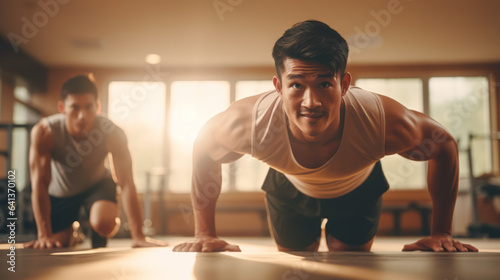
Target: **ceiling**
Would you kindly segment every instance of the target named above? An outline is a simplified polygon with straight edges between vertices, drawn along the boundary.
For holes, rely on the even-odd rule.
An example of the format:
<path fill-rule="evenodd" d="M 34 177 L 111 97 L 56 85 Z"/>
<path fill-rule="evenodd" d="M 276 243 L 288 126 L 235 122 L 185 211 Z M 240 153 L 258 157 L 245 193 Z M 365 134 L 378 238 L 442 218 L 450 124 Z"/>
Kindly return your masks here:
<path fill-rule="evenodd" d="M 290 26 L 302 20 L 313 19 L 324 21 L 344 36 L 351 45 L 350 63 L 357 64 L 481 63 L 486 62 L 500 62 L 500 0 L 468 0 L 446 1 L 424 0 L 361 0 L 357 1 L 339 0 L 277 0 L 273 1 L 255 0 L 87 0 L 0 0 L 0 33 L 47 66 L 140 67 L 145 65 L 144 57 L 150 53 L 157 53 L 162 57 L 161 65 L 169 67 L 223 67 L 268 66 L 273 65 L 271 50 L 276 39 Z"/>

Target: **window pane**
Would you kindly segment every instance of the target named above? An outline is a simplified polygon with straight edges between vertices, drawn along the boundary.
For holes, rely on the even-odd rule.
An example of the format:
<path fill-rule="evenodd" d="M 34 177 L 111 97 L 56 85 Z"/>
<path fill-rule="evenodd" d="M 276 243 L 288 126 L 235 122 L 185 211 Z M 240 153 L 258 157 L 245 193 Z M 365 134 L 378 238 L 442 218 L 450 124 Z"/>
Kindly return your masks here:
<path fill-rule="evenodd" d="M 24 102 L 30 102 L 30 94 L 26 86 L 16 86 L 14 90 L 14 94 L 15 98 Z"/>
<path fill-rule="evenodd" d="M 421 79 L 413 78 L 398 79 L 360 79 L 356 80 L 356 85 L 366 90 L 378 93 L 392 98 L 410 109 L 423 112 L 423 88 Z M 411 161 L 398 155 L 385 156 L 381 161 L 384 172 L 392 189 L 417 189 L 426 187 L 426 162 Z"/>
<path fill-rule="evenodd" d="M 129 149 L 132 157 L 134 176 L 138 192 L 144 192 L 146 185 L 146 172 L 153 168 L 163 167 L 164 157 L 163 158 L 166 96 L 166 87 L 164 83 L 160 82 L 120 82 L 116 81 L 109 84 L 109 118 L 117 125 L 123 129 L 127 137 Z"/>
<path fill-rule="evenodd" d="M 423 112 L 423 96 L 422 83 L 421 79 L 413 78 L 400 78 L 396 79 L 360 79 L 356 80 L 356 85 L 366 90 L 390 97 L 410 109 Z"/>
<path fill-rule="evenodd" d="M 272 80 L 265 80 L 261 81 L 240 81 L 236 83 L 236 100 L 239 100 L 250 96 L 255 95 L 269 91 L 274 89 L 274 84 L 273 86 Z"/>
<path fill-rule="evenodd" d="M 234 170 L 236 190 L 241 191 L 259 191 L 269 168 L 267 164 L 261 162 L 249 155 L 246 155 L 234 162 Z M 243 99 L 243 98 L 258 94 L 274 89 L 273 83 L 270 79 L 265 81 L 240 81 L 236 83 L 236 100 Z"/>
<path fill-rule="evenodd" d="M 431 116 L 446 127 L 459 142 L 460 146 L 464 149 L 468 144 L 468 136 L 470 133 L 474 134 L 487 135 L 490 131 L 490 119 L 488 91 L 488 81 L 486 77 L 438 77 L 430 79 L 429 84 L 430 90 Z M 492 168 L 491 147 L 491 141 L 484 139 L 477 139 L 472 142 L 473 160 L 473 166 L 475 175 L 491 172 Z M 469 176 L 467 153 L 460 153 L 460 172 L 461 176 Z"/>
<path fill-rule="evenodd" d="M 171 89 L 170 112 L 170 140 L 171 144 L 170 157 L 169 190 L 176 192 L 190 192 L 191 187 L 192 167 L 192 153 L 193 143 L 199 131 L 206 122 L 212 117 L 226 109 L 229 104 L 230 92 L 229 82 L 223 81 L 180 81 L 172 83 Z M 228 176 L 228 167 L 224 165 L 223 172 L 223 190 L 227 189 Z"/>
<path fill-rule="evenodd" d="M 16 170 L 17 190 L 20 191 L 27 185 L 29 179 L 28 156 L 29 147 L 28 145 L 30 133 L 28 129 L 22 128 L 14 128 L 12 138 L 13 144 L 12 149 L 11 164 L 12 168 Z M 16 124 L 32 124 L 37 122 L 40 118 L 39 114 L 30 108 L 19 102 L 15 101 L 13 111 L 13 122 Z M 15 92 L 28 92 L 26 87 L 18 87 L 15 88 Z"/>

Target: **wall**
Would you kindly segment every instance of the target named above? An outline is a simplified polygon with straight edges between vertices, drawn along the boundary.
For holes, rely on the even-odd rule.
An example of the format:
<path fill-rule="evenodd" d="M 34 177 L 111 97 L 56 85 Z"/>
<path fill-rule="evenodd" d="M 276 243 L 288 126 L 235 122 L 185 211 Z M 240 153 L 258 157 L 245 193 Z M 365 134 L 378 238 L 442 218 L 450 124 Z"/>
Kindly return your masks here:
<path fill-rule="evenodd" d="M 100 94 L 104 113 L 107 107 L 107 85 L 114 80 L 134 80 L 138 81 L 159 79 L 166 82 L 177 80 L 214 80 L 271 79 L 275 70 L 271 67 L 252 68 L 198 69 L 179 68 L 173 69 L 159 69 L 149 66 L 140 69 L 78 68 L 56 67 L 49 70 L 47 91 L 43 93 L 34 93 L 32 104 L 46 115 L 57 113 L 56 103 L 59 99 L 60 88 L 67 79 L 78 74 L 93 72 Z M 491 85 L 492 117 L 492 130 L 500 130 L 497 109 L 500 105 L 498 96 L 498 89 L 500 78 L 500 64 L 476 64 L 474 65 L 457 65 L 439 66 L 431 65 L 409 66 L 396 65 L 390 66 L 368 66 L 352 65 L 347 68 L 355 78 L 372 77 L 444 76 L 449 75 L 486 75 L 490 77 Z M 171 209 L 178 209 L 178 214 L 174 210 L 168 219 L 161 219 L 160 206 L 158 197 L 153 198 L 153 225 L 157 228 L 168 228 L 168 234 L 193 235 L 194 224 L 189 221 L 189 196 L 185 195 L 165 194 L 165 200 Z M 217 226 L 221 235 L 260 235 L 266 231 L 262 224 L 260 215 L 252 212 L 230 213 L 226 212 L 217 214 Z M 263 196 L 261 192 L 255 194 L 222 194 L 220 206 L 226 206 L 237 201 L 248 208 L 257 207 L 264 208 Z M 415 210 L 403 213 L 401 225 L 403 234 L 419 234 L 421 227 L 420 215 Z M 453 225 L 460 229 L 458 233 L 464 233 L 470 211 L 470 200 L 466 197 L 460 197 L 457 206 L 455 221 L 460 221 L 459 225 Z M 379 234 L 390 234 L 393 230 L 393 216 L 389 213 L 383 213 L 381 218 Z M 392 196 L 390 191 L 386 200 L 395 203 L 407 203 L 415 198 L 415 193 L 407 192 Z M 5 110 L 4 98 L 10 98 L 2 93 L 2 116 L 9 113 Z M 9 91 L 9 85 L 2 83 L 2 90 Z M 425 197 L 426 190 L 422 190 L 416 195 Z M 498 169 L 498 155 L 494 166 Z M 490 208 L 481 206 L 483 210 Z M 495 155 L 500 150 L 496 148 Z M 428 197 L 424 202 L 429 203 Z"/>

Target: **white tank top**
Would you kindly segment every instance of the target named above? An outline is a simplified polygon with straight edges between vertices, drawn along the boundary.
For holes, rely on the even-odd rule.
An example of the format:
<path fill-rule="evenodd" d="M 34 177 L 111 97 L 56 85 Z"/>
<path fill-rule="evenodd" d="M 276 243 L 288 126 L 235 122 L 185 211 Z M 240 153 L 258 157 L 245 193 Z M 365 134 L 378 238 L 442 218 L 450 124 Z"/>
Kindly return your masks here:
<path fill-rule="evenodd" d="M 383 108 L 379 97 L 375 94 L 356 87 L 351 86 L 343 98 L 345 103 L 345 117 L 342 138 L 337 152 L 321 167 L 312 169 L 304 167 L 298 163 L 294 157 L 288 135 L 286 121 L 286 116 L 280 96 L 276 91 L 267 92 L 259 99 L 254 107 L 252 131 L 252 148 L 251 155 L 267 164 L 285 175 L 288 179 L 298 190 L 307 195 L 316 198 L 333 198 L 341 196 L 351 191 L 364 182 L 371 172 L 375 163 L 385 155 L 385 117 Z"/>

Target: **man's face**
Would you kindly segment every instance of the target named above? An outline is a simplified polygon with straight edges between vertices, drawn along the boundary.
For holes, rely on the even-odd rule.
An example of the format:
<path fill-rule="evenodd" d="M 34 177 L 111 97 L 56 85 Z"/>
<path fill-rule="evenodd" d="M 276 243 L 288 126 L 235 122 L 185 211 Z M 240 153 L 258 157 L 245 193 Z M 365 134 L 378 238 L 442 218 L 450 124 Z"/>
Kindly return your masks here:
<path fill-rule="evenodd" d="M 85 138 L 86 134 L 91 130 L 97 113 L 98 107 L 95 97 L 92 93 L 85 93 L 83 94 L 69 94 L 64 101 L 59 101 L 58 107 L 60 112 L 66 115 L 66 125 L 70 135 L 76 138 Z"/>
<path fill-rule="evenodd" d="M 282 98 L 284 104 L 284 108 L 289 121 L 289 128 L 294 135 L 309 141 L 320 140 L 322 135 L 328 137 L 329 133 L 336 133 L 338 127 L 340 123 L 340 112 L 342 101 L 342 97 L 346 92 L 350 82 L 350 75 L 346 75 L 342 81 L 340 75 L 332 73 L 326 65 L 289 58 L 284 60 L 284 66 L 281 75 L 281 80 L 276 77 L 273 80 L 275 86 Z"/>

